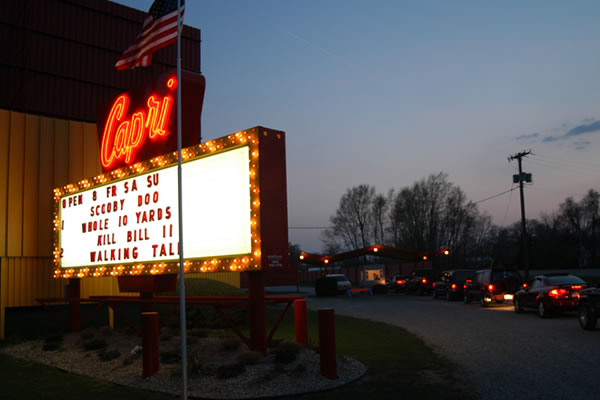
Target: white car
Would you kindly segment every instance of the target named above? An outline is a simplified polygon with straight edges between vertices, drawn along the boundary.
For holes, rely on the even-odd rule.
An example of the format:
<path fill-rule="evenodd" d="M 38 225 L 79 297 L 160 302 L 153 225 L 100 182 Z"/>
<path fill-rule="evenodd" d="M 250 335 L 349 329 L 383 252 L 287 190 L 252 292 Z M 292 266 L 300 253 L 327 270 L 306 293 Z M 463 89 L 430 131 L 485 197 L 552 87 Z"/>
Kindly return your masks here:
<path fill-rule="evenodd" d="M 338 292 L 346 292 L 347 290 L 352 288 L 352 284 L 348 278 L 343 274 L 329 274 L 325 276 L 335 278 L 337 282 Z"/>

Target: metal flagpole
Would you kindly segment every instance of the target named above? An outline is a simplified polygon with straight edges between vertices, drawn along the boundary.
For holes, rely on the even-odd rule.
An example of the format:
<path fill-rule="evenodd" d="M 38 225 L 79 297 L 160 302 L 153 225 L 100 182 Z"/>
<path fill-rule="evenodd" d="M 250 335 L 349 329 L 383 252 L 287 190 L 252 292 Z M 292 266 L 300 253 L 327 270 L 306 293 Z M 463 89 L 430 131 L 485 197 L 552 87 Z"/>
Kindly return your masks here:
<path fill-rule="evenodd" d="M 198 46 L 198 68 L 200 71 L 200 75 L 202 75 L 202 29 L 200 29 L 200 42 Z M 198 143 L 202 143 L 202 113 L 200 113 L 200 135 Z"/>
<path fill-rule="evenodd" d="M 181 21 L 181 0 L 177 0 L 177 83 L 177 136 L 178 158 L 178 199 L 179 231 L 179 260 L 180 304 L 180 326 L 181 348 L 182 389 L 182 396 L 183 400 L 188 400 L 187 375 L 187 349 L 186 326 L 185 289 L 184 271 L 183 230 L 182 201 L 182 154 L 181 150 L 182 144 L 182 139 L 181 100 L 181 89 L 182 85 L 181 78 L 181 34 L 182 30 Z"/>

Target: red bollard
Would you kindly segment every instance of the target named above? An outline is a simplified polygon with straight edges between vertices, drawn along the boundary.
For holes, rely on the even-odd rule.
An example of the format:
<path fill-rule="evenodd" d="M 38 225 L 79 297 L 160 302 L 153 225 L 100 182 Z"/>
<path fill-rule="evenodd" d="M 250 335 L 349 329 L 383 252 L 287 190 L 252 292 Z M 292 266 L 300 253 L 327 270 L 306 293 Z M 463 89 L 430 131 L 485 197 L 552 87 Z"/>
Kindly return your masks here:
<path fill-rule="evenodd" d="M 69 316 L 69 332 L 79 332 L 81 329 L 81 316 L 80 293 L 80 278 L 70 278 L 68 286 Z"/>
<path fill-rule="evenodd" d="M 305 299 L 294 300 L 295 329 L 296 343 L 303 345 L 308 345 L 307 322 L 307 305 Z"/>
<path fill-rule="evenodd" d="M 159 343 L 158 312 L 144 312 L 142 315 L 142 336 L 143 358 L 143 377 L 145 378 L 153 375 L 159 371 Z"/>
<path fill-rule="evenodd" d="M 319 309 L 318 312 L 319 334 L 320 352 L 320 374 L 329 379 L 337 379 L 336 343 L 335 332 L 335 312 L 333 308 L 326 309 Z"/>

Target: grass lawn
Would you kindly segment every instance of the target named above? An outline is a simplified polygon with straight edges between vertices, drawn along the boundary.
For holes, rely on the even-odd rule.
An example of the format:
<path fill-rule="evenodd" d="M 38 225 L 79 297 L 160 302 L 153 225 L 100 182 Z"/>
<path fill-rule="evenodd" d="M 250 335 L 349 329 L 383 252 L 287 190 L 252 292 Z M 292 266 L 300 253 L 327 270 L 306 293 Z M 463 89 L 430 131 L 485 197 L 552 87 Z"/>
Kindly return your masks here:
<path fill-rule="evenodd" d="M 367 368 L 367 375 L 358 381 L 334 391 L 302 396 L 301 399 L 329 399 L 334 396 L 346 399 L 359 399 L 363 400 L 371 398 L 388 399 L 396 398 L 415 399 L 478 399 L 466 382 L 456 380 L 463 375 L 457 366 L 435 354 L 419 338 L 403 329 L 392 325 L 336 315 L 336 337 L 338 354 L 345 355 L 360 360 Z M 289 314 L 275 336 L 293 341 L 294 335 L 293 314 Z M 318 343 L 317 312 L 309 312 L 309 343 Z"/>
<path fill-rule="evenodd" d="M 458 399 L 465 400 L 477 398 L 468 385 L 458 379 L 462 374 L 459 368 L 431 351 L 420 339 L 401 328 L 385 324 L 341 316 L 336 316 L 336 333 L 338 354 L 349 356 L 359 360 L 367 366 L 367 375 L 358 381 L 334 391 L 301 396 L 300 399 L 328 399 L 339 396 L 348 399 L 364 399 L 373 396 L 383 399 L 393 398 L 420 399 Z M 78 400 L 83 397 L 87 399 L 133 400 L 138 399 L 171 399 L 167 396 L 115 385 L 95 379 L 73 375 L 39 364 L 0 355 L 0 373 L 2 384 L 0 399 L 45 399 Z M 274 338 L 294 341 L 294 325 L 293 310 L 290 310 Z M 316 312 L 309 312 L 309 340 L 314 346 L 318 344 L 317 317 Z M 192 288 L 201 288 L 201 293 L 208 296 L 204 281 L 192 286 L 185 285 L 188 296 L 199 294 Z M 280 314 L 281 308 L 268 309 L 269 330 Z M 230 295 L 237 295 L 238 291 L 219 287 L 216 291 Z"/>
<path fill-rule="evenodd" d="M 0 399 L 13 400 L 38 400 L 42 399 L 79 400 L 83 399 L 90 400 L 165 400 L 174 398 L 155 393 L 112 384 L 96 379 L 71 374 L 37 363 L 22 360 L 0 354 L 0 371 L 1 376 Z"/>

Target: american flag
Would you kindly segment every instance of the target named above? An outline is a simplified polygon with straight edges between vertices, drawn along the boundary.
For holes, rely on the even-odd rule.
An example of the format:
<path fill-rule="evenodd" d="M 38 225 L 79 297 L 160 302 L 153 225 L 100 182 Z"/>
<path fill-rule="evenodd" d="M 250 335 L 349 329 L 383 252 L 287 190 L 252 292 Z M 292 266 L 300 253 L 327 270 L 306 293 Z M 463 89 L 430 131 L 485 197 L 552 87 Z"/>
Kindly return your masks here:
<path fill-rule="evenodd" d="M 142 31 L 136 38 L 134 42 L 123 54 L 114 66 L 120 71 L 129 68 L 134 68 L 140 66 L 147 66 L 151 65 L 152 53 L 175 42 L 177 38 L 177 0 L 155 0 L 152 5 L 144 22 Z M 184 0 L 181 0 L 181 16 L 180 21 L 183 25 Z"/>

